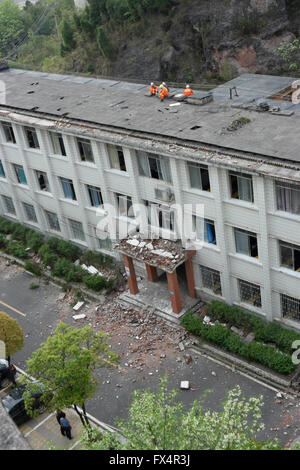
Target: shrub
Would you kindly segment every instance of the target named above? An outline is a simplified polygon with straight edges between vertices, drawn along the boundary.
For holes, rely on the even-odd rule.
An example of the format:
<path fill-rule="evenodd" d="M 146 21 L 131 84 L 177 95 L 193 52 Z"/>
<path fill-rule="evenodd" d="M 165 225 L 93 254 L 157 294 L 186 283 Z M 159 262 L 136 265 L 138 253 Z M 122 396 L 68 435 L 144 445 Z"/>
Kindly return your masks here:
<path fill-rule="evenodd" d="M 26 243 L 28 247 L 36 253 L 37 253 L 40 248 L 43 244 L 44 238 L 43 234 L 33 231 L 35 230 L 30 230 L 26 235 Z"/>
<path fill-rule="evenodd" d="M 1 248 L 4 249 L 7 247 L 8 242 L 3 234 L 0 233 L 0 250 Z"/>
<path fill-rule="evenodd" d="M 26 236 L 27 234 L 30 230 L 32 230 L 27 227 L 18 223 L 14 223 L 12 229 L 12 234 L 13 238 L 20 241 L 24 243 L 26 243 Z"/>
<path fill-rule="evenodd" d="M 8 244 L 7 248 L 7 252 L 14 256 L 19 258 L 24 259 L 28 257 L 28 254 L 24 247 L 24 246 L 19 243 L 14 241 L 10 241 Z"/>
<path fill-rule="evenodd" d="M 255 361 L 268 367 L 273 370 L 283 374 L 288 374 L 292 372 L 296 369 L 297 365 L 293 364 L 290 354 L 286 354 L 268 345 L 254 341 L 248 345 L 244 343 L 238 334 L 232 332 L 227 328 L 221 325 L 210 326 L 203 324 L 202 318 L 194 318 L 191 312 L 186 312 L 181 321 L 182 324 L 189 332 L 201 337 L 208 341 L 212 342 L 222 348 L 239 355 L 251 361 Z"/>
<path fill-rule="evenodd" d="M 48 244 L 46 243 L 45 245 L 44 243 L 38 251 L 39 256 L 42 258 L 43 262 L 44 265 L 47 266 L 53 267 L 58 259 L 58 257 Z"/>
<path fill-rule="evenodd" d="M 8 220 L 3 217 L 0 217 L 0 233 L 8 234 L 12 232 L 13 226 L 14 224 Z"/>
<path fill-rule="evenodd" d="M 83 270 L 80 266 L 75 266 L 72 262 L 65 258 L 59 258 L 56 262 L 54 267 L 51 272 L 52 275 L 64 278 L 66 281 L 71 282 L 81 282 L 83 278 L 84 271 Z"/>
<path fill-rule="evenodd" d="M 79 258 L 81 252 L 80 248 L 73 244 L 64 240 L 59 239 L 54 237 L 51 237 L 47 242 L 52 250 L 56 252 L 57 254 L 66 258 L 71 261 L 74 261 Z"/>
<path fill-rule="evenodd" d="M 92 275 L 88 274 L 84 276 L 83 281 L 88 288 L 98 292 L 106 287 L 106 279 L 102 276 L 96 275 Z"/>
<path fill-rule="evenodd" d="M 25 270 L 26 270 L 32 273 L 37 276 L 41 276 L 42 272 L 42 270 L 40 266 L 36 263 L 32 261 L 25 261 L 24 266 Z"/>

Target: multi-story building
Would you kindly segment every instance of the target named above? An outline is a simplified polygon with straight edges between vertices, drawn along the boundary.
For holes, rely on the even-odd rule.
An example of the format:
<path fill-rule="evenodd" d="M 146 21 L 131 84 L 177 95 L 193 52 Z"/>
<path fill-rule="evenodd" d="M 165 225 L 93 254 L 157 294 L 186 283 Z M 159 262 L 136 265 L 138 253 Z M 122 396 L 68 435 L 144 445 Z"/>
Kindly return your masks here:
<path fill-rule="evenodd" d="M 101 229 L 97 228 L 99 221 L 107 216 L 106 204 L 116 208 L 116 218 L 121 222 L 129 222 L 134 230 L 141 230 L 140 221 L 133 207 L 140 203 L 147 209 L 155 202 L 156 221 L 150 220 L 163 238 L 176 232 L 171 205 L 205 205 L 202 220 L 194 213 L 195 232 L 200 225 L 199 235 L 204 246 L 191 257 L 196 295 L 208 300 L 214 298 L 238 305 L 263 316 L 268 320 L 274 319 L 300 329 L 300 160 L 299 145 L 300 106 L 297 102 L 297 89 L 292 88 L 293 78 L 246 74 L 214 89 L 211 93 L 197 92 L 188 102 L 176 101 L 175 96 L 181 90 L 170 90 L 170 98 L 164 101 L 148 96 L 148 86 L 107 80 L 10 70 L 1 73 L 0 138 L 0 212 L 11 219 L 19 221 L 43 232 L 74 241 L 84 247 L 119 256 L 113 249 L 110 238 L 102 239 Z"/>

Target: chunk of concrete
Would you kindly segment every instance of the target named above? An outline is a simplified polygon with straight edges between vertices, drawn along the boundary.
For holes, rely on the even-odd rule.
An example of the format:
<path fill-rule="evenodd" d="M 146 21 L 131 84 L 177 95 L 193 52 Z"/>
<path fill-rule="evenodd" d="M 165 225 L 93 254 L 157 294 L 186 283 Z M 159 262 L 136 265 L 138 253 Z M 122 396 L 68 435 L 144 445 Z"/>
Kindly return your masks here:
<path fill-rule="evenodd" d="M 74 315 L 73 318 L 74 320 L 78 320 L 86 318 L 86 315 L 84 314 L 77 314 L 79 315 Z"/>
<path fill-rule="evenodd" d="M 82 307 L 84 305 L 84 301 L 80 301 L 82 302 L 78 302 L 73 308 L 74 311 L 79 311 Z"/>
<path fill-rule="evenodd" d="M 181 381 L 180 385 L 180 389 L 185 390 L 189 390 L 190 388 L 190 382 L 188 381 Z"/>

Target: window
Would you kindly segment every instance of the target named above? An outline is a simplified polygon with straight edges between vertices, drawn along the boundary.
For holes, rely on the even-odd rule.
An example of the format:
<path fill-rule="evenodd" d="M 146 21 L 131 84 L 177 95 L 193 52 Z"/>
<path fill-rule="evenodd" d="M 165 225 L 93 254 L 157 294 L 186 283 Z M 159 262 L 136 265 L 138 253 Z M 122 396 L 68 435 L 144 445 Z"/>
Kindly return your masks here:
<path fill-rule="evenodd" d="M 231 188 L 231 197 L 236 199 L 245 200 L 243 201 L 253 202 L 253 191 L 252 176 L 231 172 L 229 173 Z"/>
<path fill-rule="evenodd" d="M 176 230 L 175 229 L 175 216 L 174 211 L 167 206 L 162 205 L 145 201 L 146 210 L 149 224 L 154 227 L 158 227 L 172 231 Z"/>
<path fill-rule="evenodd" d="M 54 154 L 59 155 L 66 156 L 66 152 L 63 138 L 62 134 L 58 133 L 51 132 L 50 135 L 51 140 L 52 144 L 52 149 Z"/>
<path fill-rule="evenodd" d="M 276 190 L 277 208 L 278 210 L 288 212 L 294 214 L 300 215 L 300 185 L 295 185 L 283 182 L 276 181 Z"/>
<path fill-rule="evenodd" d="M 25 130 L 25 132 L 27 139 L 28 146 L 31 148 L 38 149 L 40 148 L 38 139 L 37 134 L 35 129 L 30 127 L 26 127 Z"/>
<path fill-rule="evenodd" d="M 71 231 L 72 237 L 73 238 L 78 240 L 85 241 L 85 235 L 83 229 L 82 223 L 71 219 L 69 219 L 69 223 Z"/>
<path fill-rule="evenodd" d="M 69 199 L 76 200 L 76 196 L 72 180 L 64 178 L 60 178 L 61 180 L 63 190 L 65 198 Z"/>
<path fill-rule="evenodd" d="M 300 272 L 300 246 L 296 246 L 285 242 L 279 241 L 280 251 L 281 266 Z"/>
<path fill-rule="evenodd" d="M 222 295 L 220 272 L 216 270 L 204 266 L 200 266 L 200 268 L 202 279 L 202 283 L 203 287 L 208 289 L 214 292 L 214 294 L 218 295 Z"/>
<path fill-rule="evenodd" d="M 255 233 L 245 231 L 245 230 L 234 228 L 236 247 L 236 249 L 237 253 L 238 253 L 253 257 L 258 258 L 258 250 L 257 237 Z"/>
<path fill-rule="evenodd" d="M 94 162 L 94 159 L 92 151 L 91 143 L 89 140 L 85 139 L 77 138 L 77 142 L 80 156 L 82 162 L 83 161 Z"/>
<path fill-rule="evenodd" d="M 18 165 L 14 165 L 14 167 L 18 183 L 27 185 L 27 181 L 23 167 Z"/>
<path fill-rule="evenodd" d="M 16 213 L 14 205 L 12 198 L 8 196 L 2 195 L 2 199 L 5 207 L 5 212 L 15 215 Z"/>
<path fill-rule="evenodd" d="M 190 179 L 190 183 L 191 187 L 205 191 L 210 191 L 210 182 L 208 168 L 205 166 L 200 165 L 195 163 L 188 163 L 188 167 Z"/>
<path fill-rule="evenodd" d="M 5 135 L 6 142 L 13 143 L 11 144 L 16 144 L 16 140 L 13 128 L 11 124 L 9 123 L 2 123 L 2 125 Z"/>
<path fill-rule="evenodd" d="M 89 195 L 91 205 L 94 207 L 98 207 L 103 205 L 103 201 L 101 192 L 100 188 L 89 185 L 87 187 Z"/>
<path fill-rule="evenodd" d="M 36 174 L 40 190 L 50 192 L 50 188 L 47 176 L 48 175 L 44 172 L 43 172 L 36 170 Z"/>
<path fill-rule="evenodd" d="M 172 182 L 169 159 L 166 157 L 164 157 L 139 151 L 137 152 L 139 168 L 140 175 L 149 177 L 161 180 L 168 182 Z"/>
<path fill-rule="evenodd" d="M 0 161 L 0 177 L 1 177 L 5 178 L 5 174 L 3 166 L 1 160 Z"/>
<path fill-rule="evenodd" d="M 261 308 L 261 293 L 260 286 L 241 280 L 238 280 L 239 284 L 240 296 L 241 301 L 259 308 Z"/>
<path fill-rule="evenodd" d="M 108 144 L 108 149 L 111 167 L 111 168 L 116 169 L 122 171 L 126 171 L 126 167 L 124 154 L 122 148 L 118 146 L 117 147 L 112 145 Z"/>
<path fill-rule="evenodd" d="M 132 198 L 129 196 L 124 195 L 116 193 L 117 201 L 117 202 L 119 210 L 119 216 L 122 216 L 134 218 L 132 203 Z"/>
<path fill-rule="evenodd" d="M 108 237 L 104 239 L 98 239 L 99 248 L 102 250 L 108 251 L 112 251 L 112 242 L 110 238 Z"/>
<path fill-rule="evenodd" d="M 33 205 L 31 205 L 27 203 L 23 202 L 23 205 L 26 216 L 29 221 L 35 222 L 38 223 L 35 210 Z"/>
<path fill-rule="evenodd" d="M 215 226 L 214 221 L 207 219 L 203 219 L 199 217 L 195 216 L 193 216 L 193 231 L 197 233 L 196 234 L 197 240 L 201 240 L 207 243 L 216 245 L 216 237 Z"/>
<path fill-rule="evenodd" d="M 281 306 L 282 316 L 285 318 L 289 318 L 298 321 L 300 321 L 300 300 L 296 298 L 291 297 L 284 294 L 281 294 Z"/>
<path fill-rule="evenodd" d="M 47 219 L 48 225 L 50 229 L 56 231 L 60 232 L 61 231 L 60 226 L 57 215 L 55 213 L 48 211 L 45 210 L 45 214 Z"/>

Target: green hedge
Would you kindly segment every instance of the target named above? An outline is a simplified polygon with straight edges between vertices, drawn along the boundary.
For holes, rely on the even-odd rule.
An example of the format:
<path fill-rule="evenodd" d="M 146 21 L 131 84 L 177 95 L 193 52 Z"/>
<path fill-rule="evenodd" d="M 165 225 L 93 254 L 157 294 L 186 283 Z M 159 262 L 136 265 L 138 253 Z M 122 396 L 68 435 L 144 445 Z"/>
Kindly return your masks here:
<path fill-rule="evenodd" d="M 275 371 L 284 374 L 288 374 L 294 371 L 298 366 L 292 363 L 291 355 L 280 351 L 271 346 L 255 341 L 249 344 L 245 344 L 242 340 L 239 335 L 233 332 L 226 327 L 219 324 L 213 326 L 205 325 L 202 318 L 195 318 L 189 310 L 181 320 L 182 325 L 191 333 L 211 342 L 228 351 L 239 355 L 251 361 L 255 361 L 266 366 Z"/>
<path fill-rule="evenodd" d="M 249 314 L 237 307 L 229 305 L 221 301 L 212 301 L 206 308 L 207 315 L 214 321 L 218 320 L 219 322 L 228 324 L 230 327 L 235 326 L 241 328 L 247 332 L 254 332 L 256 341 L 261 341 L 267 343 L 273 343 L 283 352 L 290 354 L 294 351 L 292 348 L 292 343 L 296 340 L 300 340 L 300 334 L 293 330 L 287 329 L 275 322 L 266 323 L 261 319 L 254 315 Z"/>

